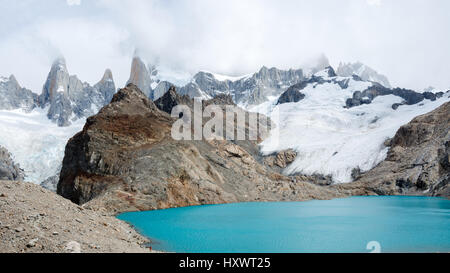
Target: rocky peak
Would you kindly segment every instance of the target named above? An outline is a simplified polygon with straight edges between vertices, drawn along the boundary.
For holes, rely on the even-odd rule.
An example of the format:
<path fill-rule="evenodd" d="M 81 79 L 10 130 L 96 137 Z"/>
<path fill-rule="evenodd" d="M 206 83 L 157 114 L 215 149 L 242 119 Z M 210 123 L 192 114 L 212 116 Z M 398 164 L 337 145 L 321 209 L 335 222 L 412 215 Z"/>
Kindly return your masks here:
<path fill-rule="evenodd" d="M 147 66 L 141 58 L 137 56 L 135 56 L 132 61 L 131 68 L 130 77 L 127 83 L 127 84 L 131 83 L 137 86 L 145 95 L 151 99 L 153 99 L 152 90 L 151 84 L 153 83 L 150 72 Z"/>
<path fill-rule="evenodd" d="M 103 83 L 109 81 L 113 81 L 113 75 L 111 70 L 110 69 L 106 69 L 102 78 L 100 82 L 101 83 Z"/>
<path fill-rule="evenodd" d="M 11 155 L 6 149 L 0 146 L 0 180 L 24 181 L 24 176 L 23 171 L 20 167 L 13 162 Z"/>
<path fill-rule="evenodd" d="M 28 112 L 32 110 L 36 107 L 38 96 L 30 90 L 21 87 L 14 75 L 12 75 L 8 78 L 4 77 L 0 77 L 0 110 L 7 110 L 22 109 Z"/>
<path fill-rule="evenodd" d="M 340 63 L 337 71 L 337 75 L 344 77 L 350 77 L 353 75 L 360 77 L 364 81 L 369 81 L 376 82 L 382 85 L 387 88 L 391 87 L 390 83 L 387 77 L 379 73 L 370 67 L 360 62 L 354 63 Z"/>
<path fill-rule="evenodd" d="M 334 69 L 332 68 L 334 67 L 329 66 L 324 69 L 327 71 L 328 75 L 328 77 L 336 77 L 337 75 Z"/>
<path fill-rule="evenodd" d="M 52 102 L 57 97 L 57 93 L 68 93 L 69 87 L 70 76 L 67 69 L 65 59 L 63 58 L 57 58 L 53 63 L 50 71 L 47 77 L 47 79 L 44 85 L 42 93 L 40 97 L 40 103 L 42 107 L 45 107 L 47 104 Z"/>
<path fill-rule="evenodd" d="M 11 75 L 10 75 L 9 79 L 10 83 L 16 87 L 17 88 L 21 88 L 17 80 L 13 74 Z"/>
<path fill-rule="evenodd" d="M 401 127 L 389 144 L 390 148 L 387 158 L 373 169 L 363 174 L 358 181 L 369 185 L 374 188 L 380 185 L 383 190 L 380 195 L 403 194 L 414 195 L 419 194 L 448 197 L 450 196 L 450 166 L 449 162 L 450 156 L 450 102 L 447 102 L 435 110 L 427 114 L 417 117 L 407 124 Z"/>
<path fill-rule="evenodd" d="M 160 81 L 156 87 L 154 88 L 153 93 L 153 100 L 156 100 L 163 96 L 173 85 L 173 84 L 167 81 Z"/>
<path fill-rule="evenodd" d="M 281 104 L 294 102 L 295 103 L 300 101 L 304 99 L 305 95 L 299 91 L 303 89 L 307 86 L 308 82 L 304 81 L 303 82 L 296 84 L 292 86 L 285 92 L 281 95 L 277 103 L 277 105 Z"/>
<path fill-rule="evenodd" d="M 42 108 L 50 106 L 47 114 L 48 118 L 55 122 L 60 126 L 69 126 L 74 120 L 90 116 L 96 113 L 98 109 L 109 103 L 115 91 L 115 85 L 112 77 L 112 73 L 109 69 L 105 71 L 102 80 L 93 87 L 86 83 L 84 83 L 75 76 L 70 76 L 64 58 L 59 58 L 53 64 L 49 73 L 41 95 L 39 97 L 39 103 Z"/>
<path fill-rule="evenodd" d="M 186 95 L 181 95 L 176 92 L 176 88 L 173 86 L 169 88 L 169 89 L 162 97 L 155 101 L 155 105 L 161 110 L 165 112 L 170 114 L 171 113 L 173 108 L 178 105 L 186 105 L 190 107 L 191 109 L 193 106 L 193 99 Z"/>
<path fill-rule="evenodd" d="M 101 107 L 108 104 L 111 100 L 115 92 L 116 88 L 114 81 L 112 72 L 110 69 L 106 69 L 104 74 L 101 80 L 95 86 L 94 84 L 94 89 L 98 90 L 99 94 L 99 101 L 96 103 Z"/>
<path fill-rule="evenodd" d="M 230 106 L 234 106 L 236 105 L 233 100 L 232 96 L 228 94 L 219 94 L 214 97 L 214 98 L 210 100 L 204 101 L 204 106 L 213 105 L 218 105 L 225 106 L 229 105 Z"/>
<path fill-rule="evenodd" d="M 158 109 L 152 101 L 134 84 L 130 83 L 127 87 L 119 90 L 113 97 L 110 104 L 103 108 L 100 112 L 103 114 L 107 113 L 108 111 L 112 111 L 116 112 L 118 108 L 121 112 L 125 112 L 129 114 L 141 114 L 145 115 L 146 112 L 151 111 L 158 111 Z"/>

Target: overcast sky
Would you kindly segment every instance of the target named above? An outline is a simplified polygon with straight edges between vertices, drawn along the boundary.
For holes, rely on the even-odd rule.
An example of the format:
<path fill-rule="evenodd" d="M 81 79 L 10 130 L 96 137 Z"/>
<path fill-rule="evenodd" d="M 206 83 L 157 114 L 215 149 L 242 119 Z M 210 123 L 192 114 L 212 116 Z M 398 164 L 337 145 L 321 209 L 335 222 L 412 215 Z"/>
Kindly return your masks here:
<path fill-rule="evenodd" d="M 129 76 L 130 64 L 135 48 L 149 61 L 172 71 L 194 73 L 199 70 L 207 70 L 230 75 L 248 74 L 256 71 L 263 65 L 284 68 L 298 68 L 323 52 L 335 67 L 341 62 L 361 61 L 387 76 L 393 85 L 420 90 L 431 85 L 438 88 L 450 88 L 450 0 L 307 0 L 154 0 L 0 0 L 0 75 L 7 76 L 13 73 L 22 85 L 40 93 L 51 64 L 56 57 L 62 55 L 66 58 L 69 72 L 92 84 L 98 82 L 106 68 L 111 68 L 118 86 L 124 85 Z"/>

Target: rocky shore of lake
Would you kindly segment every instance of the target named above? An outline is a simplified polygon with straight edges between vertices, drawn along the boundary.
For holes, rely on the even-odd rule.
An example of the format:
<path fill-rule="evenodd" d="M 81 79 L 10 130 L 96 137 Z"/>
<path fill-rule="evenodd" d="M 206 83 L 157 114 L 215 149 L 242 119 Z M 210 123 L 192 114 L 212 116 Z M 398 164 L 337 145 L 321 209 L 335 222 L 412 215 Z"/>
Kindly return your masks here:
<path fill-rule="evenodd" d="M 0 253 L 7 253 L 139 253 L 151 253 L 149 249 L 145 247 L 149 240 L 136 232 L 132 227 L 110 215 L 104 210 L 100 208 L 95 210 L 79 206 L 62 197 L 35 184 L 16 181 L 0 181 Z"/>

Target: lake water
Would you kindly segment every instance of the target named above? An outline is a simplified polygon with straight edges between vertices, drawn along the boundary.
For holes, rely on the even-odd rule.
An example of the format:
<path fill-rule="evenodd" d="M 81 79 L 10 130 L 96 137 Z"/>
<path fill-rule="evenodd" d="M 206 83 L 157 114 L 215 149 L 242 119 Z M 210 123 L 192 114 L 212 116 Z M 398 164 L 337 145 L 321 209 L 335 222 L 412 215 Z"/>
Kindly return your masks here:
<path fill-rule="evenodd" d="M 158 250 L 192 253 L 209 253 L 213 252 L 234 253 L 246 252 L 255 253 L 292 253 L 312 252 L 327 253 L 340 252 L 351 253 L 358 252 L 363 253 L 372 251 L 367 249 L 384 252 L 450 252 L 450 201 L 445 199 L 420 197 L 353 197 L 353 198 L 319 201 L 276 203 L 241 203 L 225 205 L 213 205 L 121 214 L 118 218 L 135 226 L 140 232 L 153 240 L 152 248 Z"/>

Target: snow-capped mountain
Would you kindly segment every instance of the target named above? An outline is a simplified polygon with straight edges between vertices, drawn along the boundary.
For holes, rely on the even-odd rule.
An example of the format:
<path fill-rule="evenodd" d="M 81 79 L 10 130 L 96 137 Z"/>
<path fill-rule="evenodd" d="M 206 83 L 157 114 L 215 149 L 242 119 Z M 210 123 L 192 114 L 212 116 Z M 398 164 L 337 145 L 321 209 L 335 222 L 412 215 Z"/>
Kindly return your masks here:
<path fill-rule="evenodd" d="M 12 75 L 8 78 L 0 77 L 0 110 L 9 110 L 22 109 L 28 112 L 33 110 L 36 107 L 37 97 L 39 97 L 30 90 L 21 87 L 15 77 Z"/>
<path fill-rule="evenodd" d="M 12 154 L 14 161 L 24 169 L 26 181 L 37 183 L 54 176 L 58 174 L 63 156 L 66 142 L 70 138 L 83 127 L 86 118 L 97 113 L 99 109 L 110 102 L 116 90 L 111 70 L 107 69 L 99 82 L 93 86 L 81 81 L 75 76 L 69 75 L 64 59 L 58 59 L 53 64 L 40 96 L 25 88 L 21 88 L 14 76 L 7 78 L 0 78 L 0 145 L 6 148 Z"/>
<path fill-rule="evenodd" d="M 350 77 L 355 75 L 361 78 L 362 80 L 367 81 L 377 82 L 385 87 L 390 88 L 391 86 L 389 81 L 387 77 L 379 73 L 373 69 L 364 64 L 360 62 L 354 63 L 340 63 L 337 71 L 337 75 L 344 77 Z"/>
<path fill-rule="evenodd" d="M 154 82 L 151 76 L 151 72 L 147 66 L 141 58 L 137 56 L 135 56 L 132 61 L 130 76 L 129 80 L 128 80 L 127 84 L 132 83 L 136 85 L 145 95 L 151 99 L 153 99 L 153 89 L 152 85 Z M 158 71 L 153 71 L 154 73 Z"/>
<path fill-rule="evenodd" d="M 310 175 L 318 174 L 326 176 L 331 176 L 334 182 L 340 183 L 352 181 L 352 171 L 356 170 L 367 171 L 385 159 L 388 149 L 384 144 L 387 139 L 392 138 L 400 127 L 410 121 L 415 117 L 431 111 L 450 100 L 450 92 L 444 93 L 437 93 L 434 97 L 427 94 L 418 93 L 411 90 L 397 89 L 389 89 L 370 81 L 364 81 L 357 76 L 347 77 L 337 76 L 330 67 L 315 74 L 290 88 L 281 96 L 275 97 L 264 103 L 248 109 L 268 115 L 277 124 L 277 128 L 271 132 L 271 136 L 261 144 L 261 151 L 267 155 L 289 149 L 295 150 L 298 154 L 296 160 L 284 170 L 285 174 L 290 175 L 300 173 Z M 360 99 L 359 103 L 349 106 L 349 101 Z"/>
<path fill-rule="evenodd" d="M 221 94 L 227 94 L 231 95 L 236 103 L 242 105 L 257 105 L 268 100 L 272 96 L 278 96 L 290 86 L 303 80 L 305 76 L 323 69 L 330 65 L 328 60 L 324 55 L 315 61 L 313 65 L 304 69 L 296 69 L 284 70 L 280 69 L 263 67 L 256 73 L 242 76 L 228 76 L 206 71 L 201 71 L 194 75 L 190 81 L 184 85 L 178 85 L 171 82 L 160 74 L 155 66 L 149 65 L 139 56 L 135 56 L 132 61 L 130 77 L 127 83 L 132 83 L 139 87 L 149 98 L 155 101 L 168 91 L 171 86 L 176 86 L 179 94 L 187 95 L 193 98 L 210 99 Z"/>
<path fill-rule="evenodd" d="M 200 97 L 205 99 L 209 99 L 221 94 L 227 94 L 231 95 L 236 103 L 242 105 L 257 105 L 268 100 L 268 97 L 279 95 L 283 92 L 290 86 L 304 80 L 303 69 L 298 69 L 282 70 L 275 68 L 262 67 L 256 74 L 239 77 L 228 77 L 208 72 L 200 72 L 196 74 L 191 82 L 185 86 L 179 89 L 179 93 L 193 97 Z"/>
<path fill-rule="evenodd" d="M 44 85 L 42 93 L 39 97 L 39 107 L 44 108 L 49 107 L 47 117 L 60 126 L 68 126 L 75 120 L 88 117 L 97 113 L 100 108 L 109 103 L 116 90 L 111 71 L 107 68 L 101 81 L 92 87 L 87 83 L 80 80 L 74 75 L 69 75 L 64 58 L 60 58 L 54 62 Z"/>

